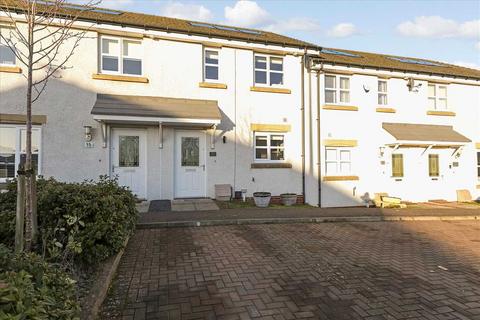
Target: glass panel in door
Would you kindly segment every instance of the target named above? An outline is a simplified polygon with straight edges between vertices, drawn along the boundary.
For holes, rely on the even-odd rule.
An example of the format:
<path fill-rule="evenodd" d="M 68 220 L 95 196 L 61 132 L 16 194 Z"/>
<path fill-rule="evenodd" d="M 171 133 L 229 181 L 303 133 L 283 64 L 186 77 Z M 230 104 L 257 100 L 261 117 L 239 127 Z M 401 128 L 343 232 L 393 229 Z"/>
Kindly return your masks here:
<path fill-rule="evenodd" d="M 139 167 L 139 136 L 119 136 L 119 167 Z"/>
<path fill-rule="evenodd" d="M 181 164 L 184 168 L 185 166 L 198 167 L 199 165 L 199 137 L 181 137 Z"/>

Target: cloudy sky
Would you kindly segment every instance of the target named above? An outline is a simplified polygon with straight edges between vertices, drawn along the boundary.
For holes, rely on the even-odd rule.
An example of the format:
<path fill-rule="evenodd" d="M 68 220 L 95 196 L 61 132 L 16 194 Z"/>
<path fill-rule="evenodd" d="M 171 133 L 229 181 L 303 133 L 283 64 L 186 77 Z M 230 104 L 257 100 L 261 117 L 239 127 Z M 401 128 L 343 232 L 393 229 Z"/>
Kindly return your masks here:
<path fill-rule="evenodd" d="M 281 33 L 324 46 L 425 58 L 480 68 L 480 1 L 469 0 L 434 1 L 436 0 L 398 1 L 379 0 L 375 1 L 324 1 L 232 0 L 184 0 L 180 1 L 166 0 L 103 0 L 101 6 L 124 10 L 202 21 L 262 29 Z"/>

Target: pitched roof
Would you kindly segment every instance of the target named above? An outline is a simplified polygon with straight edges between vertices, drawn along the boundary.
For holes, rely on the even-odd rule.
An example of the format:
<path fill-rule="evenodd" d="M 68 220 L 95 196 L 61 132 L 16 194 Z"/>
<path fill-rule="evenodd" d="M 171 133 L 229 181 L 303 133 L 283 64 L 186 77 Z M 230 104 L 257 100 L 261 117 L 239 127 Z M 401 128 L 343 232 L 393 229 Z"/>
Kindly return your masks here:
<path fill-rule="evenodd" d="M 217 101 L 210 100 L 184 99 L 161 97 L 140 96 L 97 94 L 97 100 L 90 114 L 97 115 L 150 117 L 171 118 L 206 119 L 221 120 L 221 115 L 218 106 Z"/>
<path fill-rule="evenodd" d="M 99 8 L 78 11 L 81 6 L 71 4 L 64 4 L 65 15 L 78 15 L 80 20 L 92 21 L 98 23 L 107 23 L 116 25 L 136 27 L 146 29 L 222 38 L 248 42 L 321 50 L 320 57 L 323 61 L 335 64 L 355 66 L 363 68 L 365 67 L 395 71 L 420 73 L 432 75 L 449 76 L 480 80 L 480 70 L 472 69 L 430 60 L 403 57 L 349 50 L 329 48 L 323 47 L 300 40 L 274 33 L 261 30 L 233 27 L 166 17 L 131 12 Z M 18 2 L 14 0 L 0 0 L 0 7 L 19 8 Z M 46 2 L 49 0 L 37 0 L 37 3 Z M 333 54 L 332 52 L 339 52 L 344 54 Z M 404 62 L 406 58 L 411 62 Z"/>
<path fill-rule="evenodd" d="M 382 127 L 396 139 L 402 141 L 412 141 L 445 142 L 451 142 L 466 143 L 471 142 L 471 140 L 454 130 L 452 126 L 440 125 L 412 124 L 400 123 L 383 123 Z"/>
<path fill-rule="evenodd" d="M 108 23 L 116 25 L 137 27 L 145 29 L 156 30 L 171 32 L 217 37 L 256 43 L 269 44 L 302 48 L 318 48 L 313 44 L 282 35 L 270 32 L 252 29 L 232 27 L 209 23 L 190 21 L 181 19 L 138 13 L 100 8 L 92 8 L 86 9 L 74 4 L 64 4 L 66 15 L 77 16 L 79 20 L 84 20 L 104 23 Z M 12 8 L 18 8 L 19 6 L 15 0 L 0 0 L 0 7 L 10 6 Z M 39 0 L 36 3 L 48 2 Z"/>
<path fill-rule="evenodd" d="M 402 57 L 398 56 L 372 53 L 357 51 L 322 47 L 320 54 L 320 59 L 333 64 L 344 65 L 349 65 L 363 68 L 365 67 L 385 69 L 391 71 L 411 72 L 416 73 L 422 73 L 431 75 L 450 76 L 475 79 L 480 79 L 480 70 L 473 69 L 445 63 L 436 61 L 416 58 Z"/>

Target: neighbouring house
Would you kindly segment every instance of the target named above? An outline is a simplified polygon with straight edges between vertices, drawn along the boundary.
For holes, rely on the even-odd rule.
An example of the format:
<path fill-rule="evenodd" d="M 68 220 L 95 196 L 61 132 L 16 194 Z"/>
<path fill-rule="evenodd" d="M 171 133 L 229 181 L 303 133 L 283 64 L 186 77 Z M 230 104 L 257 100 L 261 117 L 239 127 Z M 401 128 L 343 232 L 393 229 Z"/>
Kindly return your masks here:
<path fill-rule="evenodd" d="M 480 162 L 476 148 L 479 147 L 480 71 L 426 60 L 326 48 L 270 32 L 104 9 L 81 12 L 76 27 L 90 29 L 68 64 L 72 67 L 61 71 L 60 76 L 49 83 L 47 90 L 34 106 L 33 152 L 39 175 L 67 181 L 94 179 L 101 175 L 114 175 L 140 198 L 148 200 L 201 197 L 214 197 L 215 184 L 230 184 L 234 191 L 247 190 L 247 197 L 256 191 L 268 191 L 275 195 L 288 192 L 298 193 L 309 204 L 330 207 L 362 205 L 376 193 L 383 192 L 412 201 L 436 199 L 456 200 L 456 190 L 467 189 L 476 197 Z M 25 82 L 22 68 L 6 46 L 0 42 L 0 183 L 13 178 L 25 152 L 24 110 Z M 0 16 L 0 32 L 9 33 L 8 19 Z M 74 4 L 65 10 L 75 10 Z"/>

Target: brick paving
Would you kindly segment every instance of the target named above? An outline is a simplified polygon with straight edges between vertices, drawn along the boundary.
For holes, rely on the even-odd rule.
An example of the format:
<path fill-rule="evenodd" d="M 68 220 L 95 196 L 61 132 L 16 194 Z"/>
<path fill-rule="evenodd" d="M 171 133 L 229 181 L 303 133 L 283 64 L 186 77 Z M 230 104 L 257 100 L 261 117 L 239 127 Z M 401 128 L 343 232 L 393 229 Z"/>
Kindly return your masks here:
<path fill-rule="evenodd" d="M 102 319 L 373 319 L 459 319 L 480 320 L 480 221 L 456 221 L 452 222 L 383 222 L 222 226 L 195 228 L 141 229 L 132 237 L 120 264 L 117 277 L 102 308 Z"/>

